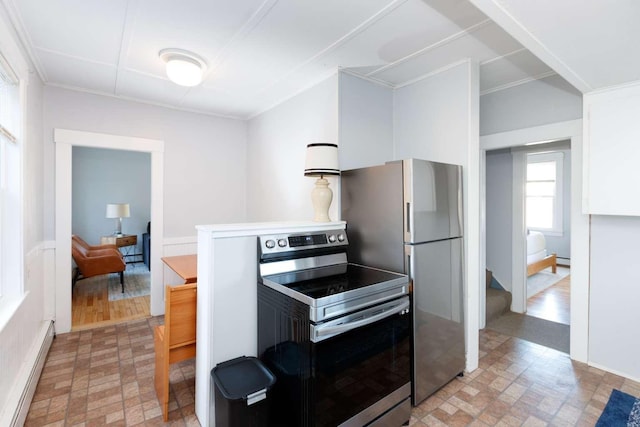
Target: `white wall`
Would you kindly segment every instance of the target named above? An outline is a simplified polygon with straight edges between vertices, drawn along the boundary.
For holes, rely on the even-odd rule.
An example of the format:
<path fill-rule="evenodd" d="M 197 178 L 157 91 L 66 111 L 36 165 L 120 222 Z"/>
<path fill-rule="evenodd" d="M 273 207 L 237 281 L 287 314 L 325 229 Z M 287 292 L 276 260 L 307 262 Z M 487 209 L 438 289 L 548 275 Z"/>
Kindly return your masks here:
<path fill-rule="evenodd" d="M 571 203 L 571 149 L 558 150 L 563 153 L 563 216 L 562 220 L 563 224 L 563 232 L 562 236 L 556 236 L 546 235 L 547 253 L 556 253 L 558 257 L 570 259 L 571 255 L 570 247 L 571 237 L 571 213 L 570 209 Z"/>
<path fill-rule="evenodd" d="M 513 171 L 513 161 L 510 149 L 487 152 L 486 157 L 486 268 L 492 271 L 495 278 L 506 290 L 511 291 L 512 287 L 511 279 L 512 271 L 512 239 L 511 235 L 512 229 L 512 218 L 513 214 L 512 203 Z"/>
<path fill-rule="evenodd" d="M 480 135 L 487 135 L 496 133 L 582 118 L 582 94 L 560 77 L 556 75 L 508 89 L 487 94 L 480 97 Z"/>
<path fill-rule="evenodd" d="M 343 170 L 382 164 L 393 159 L 393 89 L 341 72 L 339 76 L 339 118 L 340 163 Z"/>
<path fill-rule="evenodd" d="M 640 236 L 640 218 L 636 216 L 617 216 L 621 213 L 637 212 L 638 178 L 638 150 L 637 137 L 640 133 L 640 124 L 636 113 L 640 105 L 640 80 L 631 84 L 589 94 L 585 98 L 585 172 L 586 188 L 584 206 L 591 212 L 613 214 L 611 215 L 591 215 L 591 264 L 589 334 L 589 361 L 594 365 L 640 382 L 640 346 L 635 329 L 640 322 L 640 311 L 636 308 L 640 295 L 640 274 L 637 267 L 640 251 L 638 244 Z"/>
<path fill-rule="evenodd" d="M 589 326 L 589 361 L 594 365 L 640 382 L 640 343 L 637 338 L 637 327 L 640 323 L 640 311 L 637 306 L 640 299 L 640 270 L 637 266 L 640 255 L 640 217 L 602 216 L 591 216 L 591 272 Z"/>
<path fill-rule="evenodd" d="M 479 240 L 480 215 L 479 194 L 480 189 L 479 156 L 478 102 L 479 98 L 478 77 L 478 64 L 465 61 L 442 72 L 398 89 L 394 92 L 394 142 L 396 159 L 417 158 L 441 162 L 463 165 L 465 257 L 466 313 L 466 328 L 467 370 L 476 369 L 478 362 L 478 333 L 480 317 L 484 318 L 483 306 L 484 288 L 480 289 L 480 263 Z"/>
<path fill-rule="evenodd" d="M 316 178 L 304 177 L 306 145 L 310 143 L 338 143 L 340 149 L 338 138 L 338 78 L 337 74 L 264 113 L 251 119 L 248 125 L 247 166 L 247 219 L 253 222 L 299 220 L 309 220 L 313 218 L 313 209 L 310 196 Z M 339 210 L 340 191 L 338 178 L 329 178 L 330 187 L 333 191 L 333 200 L 329 213 L 332 220 L 339 219 Z"/>
<path fill-rule="evenodd" d="M 394 139 L 396 159 L 417 158 L 440 162 L 458 164 L 464 167 L 468 166 L 469 136 L 468 112 L 469 108 L 469 79 L 467 67 L 461 65 L 447 71 L 396 90 L 394 100 Z"/>
<path fill-rule="evenodd" d="M 640 151 L 637 144 L 640 139 L 640 125 L 638 121 L 640 114 L 640 79 L 638 81 L 585 94 L 584 101 L 585 166 L 584 171 L 585 189 L 583 205 L 583 211 L 590 214 L 605 215 L 640 216 L 640 188 L 637 184 L 640 179 L 638 167 L 640 163 Z"/>
<path fill-rule="evenodd" d="M 81 147 L 73 147 L 72 152 L 72 232 L 93 245 L 100 244 L 101 236 L 113 235 L 117 219 L 105 218 L 106 204 L 111 203 L 129 203 L 131 216 L 122 220 L 122 233 L 127 234 L 134 234 L 138 236 L 138 244 L 134 251 L 131 247 L 131 253 L 142 253 L 142 234 L 146 232 L 147 224 L 150 220 L 150 211 L 151 161 L 149 153 Z"/>
<path fill-rule="evenodd" d="M 164 180 L 164 238 L 196 237 L 195 224 L 238 222 L 246 220 L 246 123 L 242 121 L 198 114 L 52 87 L 46 87 L 44 93 L 44 109 L 46 200 L 45 235 L 51 240 L 54 235 L 54 189 L 53 185 L 54 157 L 53 128 L 60 128 L 163 140 L 165 149 Z"/>
<path fill-rule="evenodd" d="M 34 357 L 41 343 L 47 292 L 46 288 L 50 283 L 45 281 L 43 270 L 47 249 L 44 241 L 43 228 L 43 188 L 45 180 L 43 173 L 44 160 L 42 138 L 42 84 L 36 73 L 27 73 L 27 64 L 17 45 L 2 7 L 0 5 L 0 51 L 16 69 L 17 74 L 27 82 L 25 118 L 26 125 L 23 142 L 23 213 L 22 247 L 14 248 L 24 253 L 24 297 L 18 305 L 6 324 L 0 326 L 0 424 L 6 422 L 6 416 L 11 417 L 26 383 L 26 377 L 31 370 Z"/>

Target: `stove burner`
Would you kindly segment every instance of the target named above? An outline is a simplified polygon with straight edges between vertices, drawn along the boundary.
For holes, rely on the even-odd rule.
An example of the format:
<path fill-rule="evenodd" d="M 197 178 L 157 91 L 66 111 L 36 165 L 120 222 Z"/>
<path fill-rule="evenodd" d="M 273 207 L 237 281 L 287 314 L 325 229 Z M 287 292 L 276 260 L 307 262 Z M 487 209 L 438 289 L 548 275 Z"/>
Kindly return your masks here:
<path fill-rule="evenodd" d="M 327 288 L 327 295 L 331 295 L 341 293 L 346 291 L 346 286 L 343 284 L 335 284 L 337 285 L 332 285 Z"/>

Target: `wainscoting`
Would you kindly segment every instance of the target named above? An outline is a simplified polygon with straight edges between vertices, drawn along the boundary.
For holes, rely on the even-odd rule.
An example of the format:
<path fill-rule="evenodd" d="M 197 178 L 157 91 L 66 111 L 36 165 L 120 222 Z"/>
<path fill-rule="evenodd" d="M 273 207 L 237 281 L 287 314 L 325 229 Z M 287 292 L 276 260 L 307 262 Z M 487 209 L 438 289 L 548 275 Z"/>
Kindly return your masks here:
<path fill-rule="evenodd" d="M 47 297 L 51 283 L 45 283 L 46 274 L 42 271 L 47 264 L 47 258 L 52 258 L 53 248 L 45 242 L 40 242 L 24 255 L 24 293 L 11 316 L 0 328 L 0 373 L 0 426 L 21 426 L 24 421 L 44 360 L 53 336 L 52 322 L 47 316 L 51 304 Z"/>

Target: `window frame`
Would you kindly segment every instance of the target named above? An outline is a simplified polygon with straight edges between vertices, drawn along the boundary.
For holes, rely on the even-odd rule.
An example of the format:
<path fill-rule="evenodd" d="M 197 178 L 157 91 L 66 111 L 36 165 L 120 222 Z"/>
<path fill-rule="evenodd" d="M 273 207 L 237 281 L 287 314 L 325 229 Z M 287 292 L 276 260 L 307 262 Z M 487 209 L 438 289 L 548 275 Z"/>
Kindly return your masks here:
<path fill-rule="evenodd" d="M 7 59 L 0 53 L 0 78 L 15 85 L 15 102 L 11 105 L 12 111 L 10 120 L 12 126 L 0 122 L 0 302 L 0 329 L 5 325 L 6 317 L 10 316 L 24 298 L 25 294 L 23 263 L 24 259 L 23 248 L 24 231 L 23 226 L 23 209 L 24 205 L 23 184 L 24 143 L 26 108 L 26 82 L 20 78 Z"/>
<path fill-rule="evenodd" d="M 527 154 L 526 158 L 525 179 L 525 189 L 524 193 L 525 203 L 525 225 L 527 230 L 538 231 L 546 235 L 560 237 L 564 235 L 563 221 L 564 217 L 563 206 L 563 200 L 564 174 L 563 170 L 564 162 L 564 153 L 561 151 L 548 152 Z M 527 193 L 527 183 L 536 181 L 530 181 L 528 175 L 528 165 L 534 163 L 541 163 L 545 162 L 554 162 L 556 167 L 555 170 L 555 194 L 553 197 L 553 214 L 552 212 L 553 223 L 551 228 L 532 227 L 528 225 L 528 218 L 526 218 L 527 207 L 529 196 Z"/>

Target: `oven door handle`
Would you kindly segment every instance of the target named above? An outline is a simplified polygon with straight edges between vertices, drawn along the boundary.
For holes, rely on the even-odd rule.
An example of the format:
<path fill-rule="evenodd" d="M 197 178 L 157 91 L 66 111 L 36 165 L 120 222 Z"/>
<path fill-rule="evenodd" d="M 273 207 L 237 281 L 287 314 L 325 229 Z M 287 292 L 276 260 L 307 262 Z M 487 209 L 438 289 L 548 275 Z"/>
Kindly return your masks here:
<path fill-rule="evenodd" d="M 409 299 L 404 299 L 402 303 L 385 309 L 381 312 L 374 315 L 333 326 L 330 325 L 317 327 L 315 329 L 315 337 L 326 337 L 329 335 L 335 335 L 374 323 L 380 320 L 394 315 L 409 309 L 410 303 Z"/>

